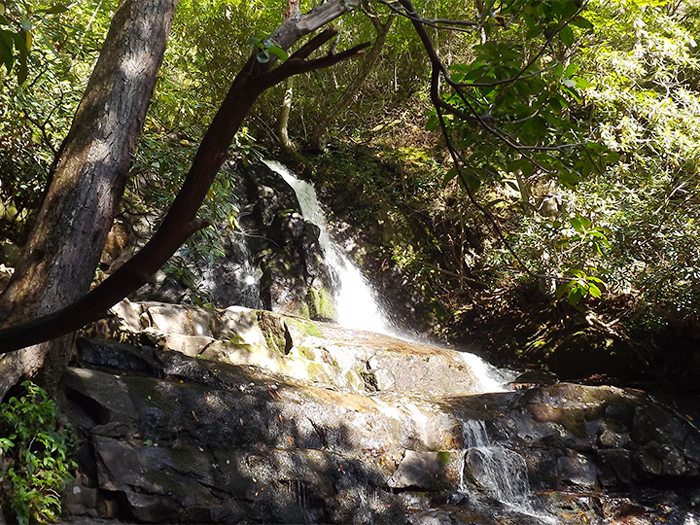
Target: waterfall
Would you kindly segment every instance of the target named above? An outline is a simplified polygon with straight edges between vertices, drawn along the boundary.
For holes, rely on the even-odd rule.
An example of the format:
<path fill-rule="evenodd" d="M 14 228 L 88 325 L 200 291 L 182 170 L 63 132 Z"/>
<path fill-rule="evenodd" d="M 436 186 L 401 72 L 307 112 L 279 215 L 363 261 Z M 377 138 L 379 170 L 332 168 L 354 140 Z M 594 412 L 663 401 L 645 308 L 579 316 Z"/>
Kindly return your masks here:
<path fill-rule="evenodd" d="M 558 522 L 554 517 L 536 508 L 529 482 L 527 466 L 524 458 L 516 452 L 508 448 L 492 443 L 486 431 L 485 422 L 481 420 L 468 420 L 463 423 L 463 436 L 465 447 L 459 474 L 459 491 L 468 494 L 467 472 L 472 481 L 484 490 L 488 495 L 501 503 L 510 511 L 536 519 L 538 523 L 554 525 Z"/>
<path fill-rule="evenodd" d="M 511 370 L 499 369 L 485 361 L 475 354 L 467 352 L 461 352 L 460 355 L 463 361 L 476 376 L 482 386 L 484 392 L 504 392 L 512 389 L 507 386 L 516 378 L 517 374 Z"/>
<path fill-rule="evenodd" d="M 314 187 L 309 183 L 298 179 L 280 162 L 265 160 L 264 163 L 272 170 L 279 174 L 292 188 L 296 194 L 304 219 L 315 224 L 320 229 L 319 242 L 324 253 L 326 263 L 333 273 L 336 309 L 338 316 L 336 320 L 343 327 L 379 333 L 408 341 L 415 341 L 408 337 L 392 324 L 380 307 L 370 286 L 359 270 L 330 237 L 324 213 L 318 201 Z M 496 392 L 508 390 L 504 386 L 516 376 L 508 371 L 498 369 L 474 354 L 461 352 L 462 359 L 477 378 L 485 392 Z"/>
<path fill-rule="evenodd" d="M 333 273 L 336 308 L 338 316 L 337 321 L 343 327 L 363 330 L 390 335 L 394 335 L 389 321 L 380 308 L 368 283 L 360 271 L 330 238 L 324 214 L 317 199 L 315 188 L 309 183 L 298 179 L 283 165 L 274 161 L 263 161 L 268 167 L 283 177 L 296 193 L 303 217 L 320 228 L 319 242 L 326 258 L 326 262 Z"/>

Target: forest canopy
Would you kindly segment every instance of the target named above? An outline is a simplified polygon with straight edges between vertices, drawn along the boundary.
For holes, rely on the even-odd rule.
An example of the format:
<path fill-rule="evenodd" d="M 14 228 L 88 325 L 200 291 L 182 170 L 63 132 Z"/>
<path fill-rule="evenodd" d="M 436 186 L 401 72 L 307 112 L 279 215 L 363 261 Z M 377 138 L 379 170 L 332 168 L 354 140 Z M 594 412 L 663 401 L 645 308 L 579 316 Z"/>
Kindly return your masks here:
<path fill-rule="evenodd" d="M 413 12 L 410 2 L 366 2 L 337 20 L 337 49 L 347 49 L 361 42 L 377 43 L 375 57 L 359 79 L 363 58 L 298 76 L 265 92 L 233 140 L 231 151 L 249 161 L 292 150 L 329 195 L 343 195 L 343 179 L 377 197 L 383 203 L 352 202 L 354 226 L 371 229 L 379 214 L 399 233 L 404 216 L 418 217 L 424 235 L 386 237 L 365 259 L 385 260 L 411 278 L 428 308 L 434 335 L 448 336 L 489 293 L 506 301 L 525 287 L 536 286 L 551 302 L 562 301 L 590 313 L 618 337 L 638 330 L 664 330 L 670 325 L 695 334 L 700 313 L 698 203 L 699 77 L 697 34 L 700 9 L 696 1 L 635 0 L 575 2 L 565 0 L 525 2 L 495 1 L 417 3 Z M 0 3 L 2 108 L 0 139 L 0 229 L 5 253 L 25 241 L 118 2 L 84 1 L 71 4 L 17 1 Z M 283 21 L 285 6 L 262 2 L 180 1 L 154 93 L 130 173 L 120 211 L 155 210 L 163 216 L 180 188 L 206 130 L 233 79 L 253 51 L 260 61 L 283 61 L 289 54 L 263 39 Z M 167 267 L 171 274 L 191 285 L 191 301 L 208 303 L 207 293 L 190 278 L 187 261 L 194 257 L 221 257 L 221 229 L 235 228 L 238 211 L 230 199 L 231 185 L 219 176 L 199 213 L 213 224 L 197 233 Z M 334 117 L 317 130 L 314 116 L 328 113 Z M 369 168 L 354 153 L 360 148 L 374 159 Z M 401 176 L 393 180 L 378 166 L 389 166 Z M 347 89 L 347 102 L 336 104 Z M 301 2 L 304 13 L 315 6 Z M 289 114 L 279 126 L 285 107 Z"/>

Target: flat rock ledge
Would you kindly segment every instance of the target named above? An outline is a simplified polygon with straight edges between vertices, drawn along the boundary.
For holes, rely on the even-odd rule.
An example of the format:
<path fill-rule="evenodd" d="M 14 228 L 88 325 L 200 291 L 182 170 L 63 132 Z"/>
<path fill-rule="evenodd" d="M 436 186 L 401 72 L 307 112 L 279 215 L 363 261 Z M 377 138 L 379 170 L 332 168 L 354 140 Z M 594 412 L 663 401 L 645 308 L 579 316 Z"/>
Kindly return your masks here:
<path fill-rule="evenodd" d="M 152 303 L 121 303 L 112 318 L 95 326 L 78 344 L 79 354 L 63 380 L 78 440 L 79 475 L 64 497 L 65 521 L 116 520 L 144 523 L 500 523 L 623 524 L 689 523 L 700 518 L 694 509 L 700 502 L 700 433 L 695 399 L 656 399 L 640 391 L 568 384 L 489 394 L 460 353 L 267 312 L 237 308 L 218 310 Z M 509 488 L 494 475 L 494 467 L 519 482 Z"/>

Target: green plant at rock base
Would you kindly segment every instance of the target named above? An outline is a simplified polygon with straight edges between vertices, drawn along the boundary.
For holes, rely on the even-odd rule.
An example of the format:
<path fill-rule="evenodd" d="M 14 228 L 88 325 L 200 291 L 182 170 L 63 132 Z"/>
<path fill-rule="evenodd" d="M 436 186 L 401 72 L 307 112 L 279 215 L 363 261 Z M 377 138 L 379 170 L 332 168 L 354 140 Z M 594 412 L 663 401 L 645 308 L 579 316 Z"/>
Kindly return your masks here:
<path fill-rule="evenodd" d="M 34 522 L 47 522 L 55 520 L 60 514 L 60 494 L 66 481 L 72 478 L 70 470 L 76 466 L 69 456 L 71 445 L 70 435 L 59 429 L 56 406 L 43 389 L 28 380 L 22 383 L 26 393 L 22 396 L 13 398 L 0 406 L 0 449 L 2 456 L 0 479 L 0 505 L 8 519 L 23 524 Z"/>

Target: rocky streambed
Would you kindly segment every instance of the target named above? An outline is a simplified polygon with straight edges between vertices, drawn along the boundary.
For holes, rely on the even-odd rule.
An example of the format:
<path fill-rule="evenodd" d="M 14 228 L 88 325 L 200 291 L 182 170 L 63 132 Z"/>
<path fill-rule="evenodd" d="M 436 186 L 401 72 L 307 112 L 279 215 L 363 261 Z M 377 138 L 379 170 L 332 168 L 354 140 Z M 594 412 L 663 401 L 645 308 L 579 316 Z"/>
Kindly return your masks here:
<path fill-rule="evenodd" d="M 700 433 L 695 423 L 700 417 L 695 399 L 656 397 L 640 391 L 567 384 L 485 394 L 484 378 L 476 374 L 461 353 L 266 312 L 236 308 L 219 310 L 153 303 L 121 303 L 79 343 L 78 357 L 65 376 L 66 395 L 78 437 L 79 476 L 64 498 L 65 520 L 112 519 L 143 523 L 291 523 L 538 524 L 700 524 Z"/>

